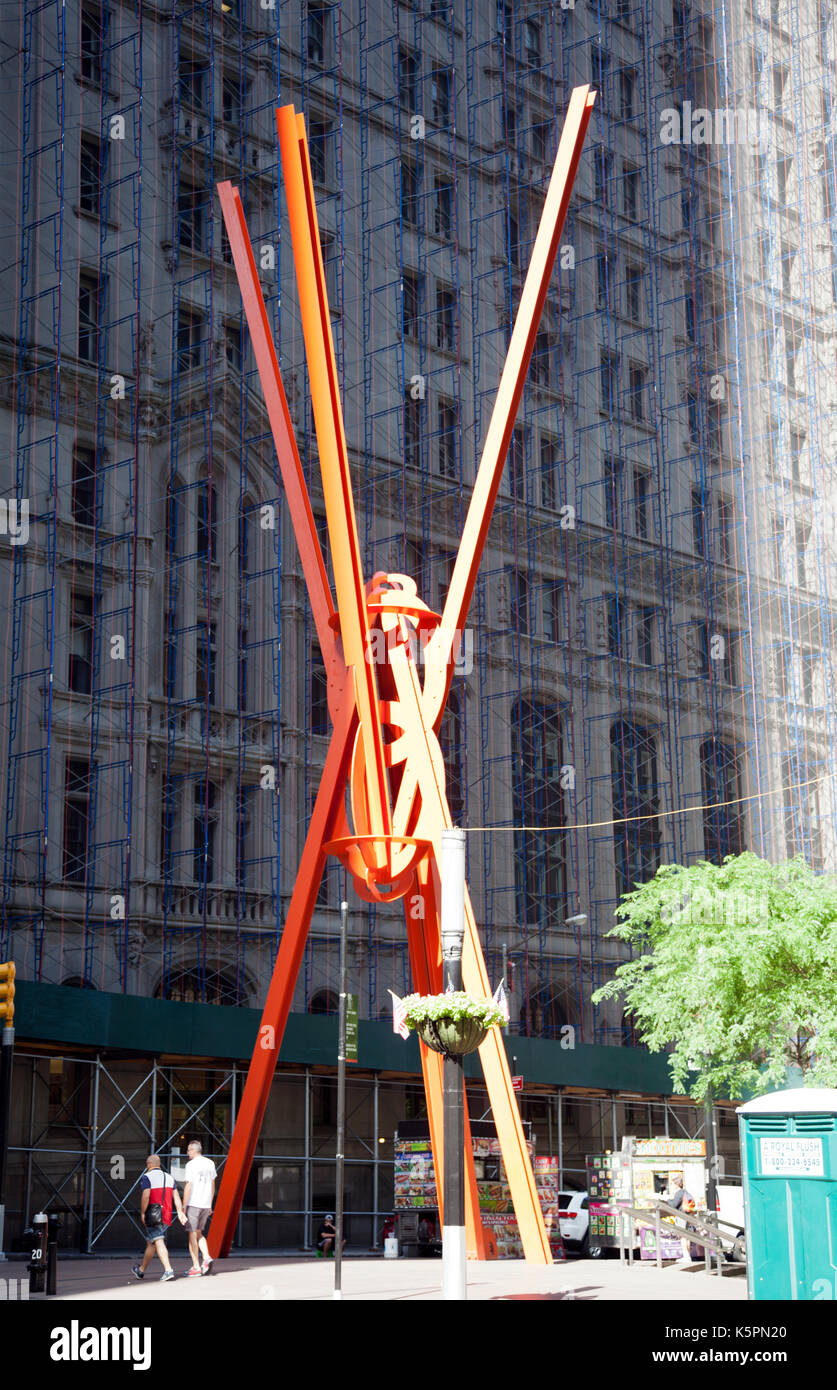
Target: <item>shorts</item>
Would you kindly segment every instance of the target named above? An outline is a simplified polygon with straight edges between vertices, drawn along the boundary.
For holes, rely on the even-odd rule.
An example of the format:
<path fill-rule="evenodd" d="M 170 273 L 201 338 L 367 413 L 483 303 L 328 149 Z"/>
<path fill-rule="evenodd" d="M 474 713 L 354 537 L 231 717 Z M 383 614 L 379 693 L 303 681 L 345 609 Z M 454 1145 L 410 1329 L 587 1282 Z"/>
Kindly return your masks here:
<path fill-rule="evenodd" d="M 211 1208 L 200 1208 L 191 1206 L 186 1209 L 188 1231 L 193 1232 L 200 1232 L 202 1233 L 211 1213 Z"/>
<path fill-rule="evenodd" d="M 155 1224 L 146 1223 L 145 1228 L 146 1238 L 148 1242 L 153 1242 L 159 1239 L 166 1240 L 169 1228 L 161 1223 Z"/>

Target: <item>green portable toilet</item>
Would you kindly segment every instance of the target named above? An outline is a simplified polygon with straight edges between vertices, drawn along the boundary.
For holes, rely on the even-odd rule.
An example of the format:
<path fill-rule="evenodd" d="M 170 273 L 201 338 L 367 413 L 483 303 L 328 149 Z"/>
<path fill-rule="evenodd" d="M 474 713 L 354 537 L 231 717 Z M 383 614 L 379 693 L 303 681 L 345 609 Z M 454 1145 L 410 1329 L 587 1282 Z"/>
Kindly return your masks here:
<path fill-rule="evenodd" d="M 754 1300 L 837 1300 L 837 1090 L 805 1088 L 778 1092 L 755 1099 L 738 1109 L 740 1130 L 747 1253 L 748 1296 Z"/>

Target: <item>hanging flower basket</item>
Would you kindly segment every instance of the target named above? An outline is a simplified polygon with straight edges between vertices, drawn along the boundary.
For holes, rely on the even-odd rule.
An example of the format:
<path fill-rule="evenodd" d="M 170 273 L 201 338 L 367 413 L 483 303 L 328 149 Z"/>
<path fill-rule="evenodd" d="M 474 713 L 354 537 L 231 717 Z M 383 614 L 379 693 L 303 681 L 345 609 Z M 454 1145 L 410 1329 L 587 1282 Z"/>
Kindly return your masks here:
<path fill-rule="evenodd" d="M 489 1000 L 475 998 L 462 990 L 438 995 L 423 996 L 416 994 L 404 998 L 405 1020 L 408 1027 L 415 1030 L 426 1045 L 432 1050 L 447 1056 L 463 1056 L 474 1052 L 485 1039 L 490 1027 L 505 1024 L 504 1012 Z"/>

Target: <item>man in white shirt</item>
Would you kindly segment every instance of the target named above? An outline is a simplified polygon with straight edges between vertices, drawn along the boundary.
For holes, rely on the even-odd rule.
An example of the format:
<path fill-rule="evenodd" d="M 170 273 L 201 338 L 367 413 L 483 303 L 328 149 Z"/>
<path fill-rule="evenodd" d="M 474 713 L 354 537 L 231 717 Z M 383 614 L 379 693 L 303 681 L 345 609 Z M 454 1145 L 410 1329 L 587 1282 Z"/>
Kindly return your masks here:
<path fill-rule="evenodd" d="M 214 1162 L 202 1156 L 202 1144 L 198 1141 L 191 1141 L 187 1149 L 189 1159 L 184 1169 L 185 1185 L 183 1202 L 187 1218 L 189 1246 L 192 1262 L 189 1277 L 206 1275 L 210 1272 L 212 1261 L 204 1234 L 204 1229 L 211 1212 L 217 1174 Z"/>

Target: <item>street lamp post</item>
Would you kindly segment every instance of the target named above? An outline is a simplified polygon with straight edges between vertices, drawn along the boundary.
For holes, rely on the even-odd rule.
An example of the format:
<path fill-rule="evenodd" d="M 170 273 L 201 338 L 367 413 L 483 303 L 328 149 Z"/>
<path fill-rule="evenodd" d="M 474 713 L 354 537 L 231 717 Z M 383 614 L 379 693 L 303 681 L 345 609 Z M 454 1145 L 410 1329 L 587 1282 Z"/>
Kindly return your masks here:
<path fill-rule="evenodd" d="M 444 1159 L 442 1300 L 467 1300 L 464 1180 L 464 1082 L 463 1057 L 445 1054 L 443 1062 L 443 1111 Z M 464 936 L 465 832 L 458 829 L 444 829 L 441 836 L 441 938 L 443 970 L 445 989 L 462 990 L 462 952 Z"/>

